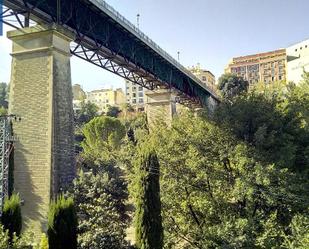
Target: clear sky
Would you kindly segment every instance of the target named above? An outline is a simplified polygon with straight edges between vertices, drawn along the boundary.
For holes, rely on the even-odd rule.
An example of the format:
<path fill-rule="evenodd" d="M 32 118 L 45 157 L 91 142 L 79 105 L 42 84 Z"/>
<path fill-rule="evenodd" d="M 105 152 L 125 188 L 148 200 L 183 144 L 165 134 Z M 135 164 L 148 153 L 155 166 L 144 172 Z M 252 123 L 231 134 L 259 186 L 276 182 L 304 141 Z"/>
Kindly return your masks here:
<path fill-rule="evenodd" d="M 191 66 L 200 63 L 202 67 L 211 71 L 218 77 L 222 74 L 225 66 L 232 57 L 284 48 L 298 42 L 309 38 L 309 0 L 187 0 L 106 0 L 112 6 L 133 23 L 136 24 L 136 14 L 140 13 L 140 29 L 175 58 L 180 50 L 180 62 L 185 66 Z M 100 68 L 91 65 L 76 58 L 72 58 L 72 83 L 82 84 L 85 90 L 90 90 L 105 87 L 124 87 L 124 80 L 107 72 Z M 0 81 L 8 82 L 10 77 L 10 54 L 11 47 L 10 42 L 4 37 L 0 37 Z"/>

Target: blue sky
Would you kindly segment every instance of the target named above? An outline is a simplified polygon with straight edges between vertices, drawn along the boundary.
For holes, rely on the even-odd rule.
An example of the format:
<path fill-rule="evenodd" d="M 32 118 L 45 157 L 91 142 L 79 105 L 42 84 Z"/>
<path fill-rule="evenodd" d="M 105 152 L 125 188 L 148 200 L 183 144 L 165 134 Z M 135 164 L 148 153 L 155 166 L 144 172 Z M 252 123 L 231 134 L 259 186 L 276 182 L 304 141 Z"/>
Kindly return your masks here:
<path fill-rule="evenodd" d="M 309 38 L 309 19 L 308 15 L 309 5 L 309 0 L 184 0 L 106 0 L 110 4 L 135 25 L 137 12 L 140 14 L 140 29 L 175 58 L 180 50 L 180 62 L 185 66 L 191 66 L 200 63 L 202 67 L 211 71 L 218 77 L 222 74 L 225 66 L 232 57 L 283 48 Z M 124 80 L 90 64 L 73 57 L 72 62 L 72 83 L 82 84 L 85 90 L 89 90 L 106 87 L 124 87 Z M 4 37 L 0 37 L 0 81 L 8 82 L 10 77 L 10 57 L 11 43 Z"/>

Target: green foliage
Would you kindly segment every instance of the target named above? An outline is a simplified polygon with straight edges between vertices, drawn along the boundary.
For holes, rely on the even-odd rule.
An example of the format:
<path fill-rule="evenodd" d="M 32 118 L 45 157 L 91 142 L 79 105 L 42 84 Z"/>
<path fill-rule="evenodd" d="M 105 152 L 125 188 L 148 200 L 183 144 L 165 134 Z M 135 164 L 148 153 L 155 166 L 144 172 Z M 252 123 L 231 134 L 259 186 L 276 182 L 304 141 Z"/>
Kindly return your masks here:
<path fill-rule="evenodd" d="M 94 162 L 99 159 L 102 161 L 108 162 L 114 159 L 113 151 L 120 147 L 121 142 L 125 135 L 125 128 L 118 119 L 110 117 L 101 116 L 93 119 L 83 127 L 83 134 L 85 138 L 81 145 L 84 151 L 83 155 L 86 160 Z"/>
<path fill-rule="evenodd" d="M 10 243 L 9 241 L 9 237 L 8 230 L 4 230 L 4 227 L 0 225 L 0 249 L 48 249 L 35 244 L 34 241 L 34 233 L 30 231 L 26 232 L 19 236 L 19 237 L 14 234 L 12 239 Z"/>
<path fill-rule="evenodd" d="M 111 106 L 109 105 L 107 110 L 106 115 L 112 117 L 117 118 L 118 116 L 121 112 L 120 108 L 116 106 Z"/>
<path fill-rule="evenodd" d="M 9 86 L 7 84 L 2 82 L 1 84 L 0 82 L 0 105 L 2 108 L 0 110 L 6 110 L 8 107 L 8 96 L 9 88 L 8 90 Z"/>
<path fill-rule="evenodd" d="M 306 214 L 298 214 L 294 216 L 289 226 L 290 232 L 290 234 L 286 235 L 284 235 L 284 246 L 289 249 L 305 249 L 309 248 L 309 217 L 308 213 Z"/>
<path fill-rule="evenodd" d="M 0 249 L 8 249 L 9 241 L 9 239 L 8 230 L 5 230 L 3 226 L 1 224 L 0 227 Z"/>
<path fill-rule="evenodd" d="M 249 83 L 241 77 L 237 77 L 239 76 L 233 74 L 227 73 L 228 74 L 224 74 L 219 78 L 218 83 L 218 88 L 221 92 L 224 98 L 229 99 L 241 94 L 242 93 L 247 92 L 249 85 Z"/>
<path fill-rule="evenodd" d="M 0 116 L 8 115 L 6 114 L 8 113 L 7 109 L 2 106 L 0 106 Z"/>
<path fill-rule="evenodd" d="M 222 103 L 215 114 L 215 119 L 218 124 L 225 129 L 231 132 L 238 138 L 253 146 L 257 151 L 256 155 L 258 160 L 270 163 L 275 163 L 280 166 L 292 168 L 302 171 L 309 165 L 309 131 L 308 127 L 309 121 L 309 90 L 309 81 L 297 86 L 290 86 L 282 93 L 275 91 L 271 94 L 262 92 L 250 92 L 249 94 L 237 97 L 233 99 L 233 103 L 229 102 Z"/>
<path fill-rule="evenodd" d="M 114 249 L 124 248 L 126 244 L 125 239 L 125 229 L 127 228 L 128 220 L 127 212 L 125 209 L 125 202 L 127 198 L 126 187 L 125 181 L 119 176 L 120 170 L 114 167 L 108 169 L 104 166 L 96 175 L 91 172 L 87 172 L 85 173 L 81 171 L 78 177 L 74 182 L 73 196 L 76 201 L 78 218 L 79 223 L 78 228 L 78 243 L 80 248 L 91 248 Z"/>
<path fill-rule="evenodd" d="M 163 246 L 163 233 L 161 211 L 160 188 L 159 182 L 160 166 L 155 151 L 145 144 L 140 149 L 138 158 L 135 165 L 137 173 L 136 192 L 136 211 L 135 218 L 136 240 L 137 247 L 140 249 L 161 249 Z"/>
<path fill-rule="evenodd" d="M 153 134 L 161 164 L 161 195 L 165 233 L 165 244 L 167 248 L 281 248 L 284 238 L 281 234 L 286 234 L 286 229 L 297 212 L 303 212 L 309 206 L 308 180 L 305 175 L 298 174 L 288 168 L 261 160 L 255 147 L 237 137 L 230 131 L 202 117 L 187 114 L 174 120 L 171 129 L 162 129 L 158 128 L 159 132 Z"/>
<path fill-rule="evenodd" d="M 76 113 L 75 117 L 75 121 L 78 126 L 80 126 L 88 122 L 98 115 L 98 112 L 99 108 L 94 104 L 88 101 L 89 102 L 82 102 L 81 106 L 81 110 Z"/>
<path fill-rule="evenodd" d="M 18 194 L 14 194 L 10 197 L 5 199 L 1 221 L 3 225 L 5 230 L 8 230 L 8 234 L 11 242 L 13 239 L 15 233 L 18 237 L 20 235 L 22 227 L 22 222 L 21 209 L 20 198 Z"/>
<path fill-rule="evenodd" d="M 48 239 L 46 235 L 47 234 L 42 234 L 41 240 L 39 245 L 37 249 L 49 249 Z"/>
<path fill-rule="evenodd" d="M 64 248 L 69 249 L 77 249 L 77 220 L 75 208 L 73 199 L 71 198 L 66 199 L 62 194 L 61 196 L 51 203 L 50 208 L 48 215 L 48 229 L 49 249 L 62 249 Z"/>

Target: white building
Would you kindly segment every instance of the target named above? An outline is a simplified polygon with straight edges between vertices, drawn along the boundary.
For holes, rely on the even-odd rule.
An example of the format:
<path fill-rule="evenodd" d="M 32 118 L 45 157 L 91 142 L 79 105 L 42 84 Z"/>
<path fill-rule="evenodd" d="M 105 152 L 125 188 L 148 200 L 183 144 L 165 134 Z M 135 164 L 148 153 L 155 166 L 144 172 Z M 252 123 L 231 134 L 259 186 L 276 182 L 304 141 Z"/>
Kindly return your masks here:
<path fill-rule="evenodd" d="M 131 105 L 136 111 L 144 111 L 146 102 L 145 91 L 146 89 L 139 85 L 131 82 L 129 81 L 127 81 L 125 82 L 126 86 L 126 103 Z"/>
<path fill-rule="evenodd" d="M 292 81 L 297 84 L 298 83 L 302 80 L 303 71 L 305 70 L 305 71 L 309 72 L 309 39 L 307 40 L 306 40 L 291 46 L 286 49 L 287 59 L 287 82 Z"/>

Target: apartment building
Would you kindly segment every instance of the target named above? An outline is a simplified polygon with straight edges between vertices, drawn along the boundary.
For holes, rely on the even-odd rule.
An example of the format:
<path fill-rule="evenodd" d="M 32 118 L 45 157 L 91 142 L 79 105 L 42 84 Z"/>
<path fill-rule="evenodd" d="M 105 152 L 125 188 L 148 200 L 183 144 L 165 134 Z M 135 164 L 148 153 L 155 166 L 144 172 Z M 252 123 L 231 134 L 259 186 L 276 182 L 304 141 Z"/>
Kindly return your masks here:
<path fill-rule="evenodd" d="M 104 113 L 108 112 L 107 111 L 109 106 L 116 106 L 121 107 L 121 105 L 125 103 L 125 97 L 122 89 L 120 88 L 119 88 L 115 90 L 111 89 L 106 89 L 94 90 L 90 92 L 87 92 L 87 96 L 86 101 L 93 103 L 98 106 L 99 110 L 99 112 Z"/>
<path fill-rule="evenodd" d="M 286 49 L 287 57 L 287 81 L 292 81 L 297 84 L 298 83 L 302 80 L 302 76 L 304 71 L 309 72 L 309 39 L 304 41 L 303 41 L 291 46 Z"/>
<path fill-rule="evenodd" d="M 146 100 L 145 93 L 145 89 L 141 86 L 130 81 L 126 80 L 125 83 L 126 91 L 126 103 L 130 104 L 136 111 L 144 111 L 145 109 Z"/>
<path fill-rule="evenodd" d="M 215 90 L 216 86 L 215 85 L 216 81 L 215 77 L 210 71 L 205 69 L 201 69 L 201 68 L 200 64 L 195 65 L 197 66 L 189 67 L 188 70 L 204 83 L 206 86 L 213 90 Z"/>
<path fill-rule="evenodd" d="M 262 82 L 269 83 L 277 81 L 286 80 L 286 49 L 280 49 L 278 50 L 256 54 L 238 57 L 233 58 L 230 62 L 225 69 L 225 73 L 232 73 L 242 77 L 250 83 L 248 84 L 253 84 L 258 82 Z"/>

